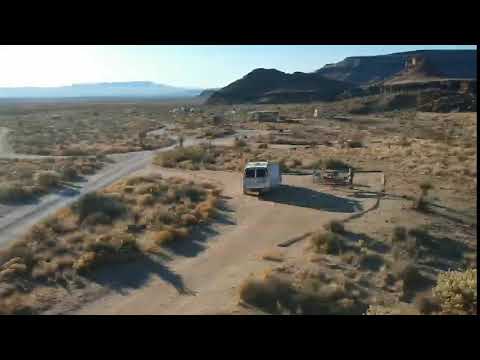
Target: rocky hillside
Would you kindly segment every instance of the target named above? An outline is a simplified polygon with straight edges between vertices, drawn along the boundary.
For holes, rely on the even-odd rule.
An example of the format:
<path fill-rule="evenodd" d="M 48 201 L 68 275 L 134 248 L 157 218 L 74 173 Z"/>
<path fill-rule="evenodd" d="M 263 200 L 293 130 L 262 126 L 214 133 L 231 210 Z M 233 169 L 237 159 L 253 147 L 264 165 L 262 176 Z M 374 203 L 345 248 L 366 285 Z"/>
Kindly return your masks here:
<path fill-rule="evenodd" d="M 315 72 L 334 80 L 346 81 L 358 85 L 364 85 L 389 79 L 393 77 L 404 70 L 406 64 L 410 58 L 418 56 L 423 58 L 434 71 L 443 78 L 466 79 L 472 79 L 476 78 L 476 50 L 421 50 L 409 52 L 397 53 L 386 55 L 354 57 L 349 57 L 340 62 L 333 64 L 328 64 Z"/>
<path fill-rule="evenodd" d="M 330 79 L 316 73 L 306 73 L 296 72 L 292 74 L 285 73 L 274 69 L 255 69 L 244 77 L 213 93 L 206 102 L 210 104 L 258 103 L 278 103 L 332 100 L 338 95 L 344 91 L 352 87 L 352 85 L 344 82 Z"/>

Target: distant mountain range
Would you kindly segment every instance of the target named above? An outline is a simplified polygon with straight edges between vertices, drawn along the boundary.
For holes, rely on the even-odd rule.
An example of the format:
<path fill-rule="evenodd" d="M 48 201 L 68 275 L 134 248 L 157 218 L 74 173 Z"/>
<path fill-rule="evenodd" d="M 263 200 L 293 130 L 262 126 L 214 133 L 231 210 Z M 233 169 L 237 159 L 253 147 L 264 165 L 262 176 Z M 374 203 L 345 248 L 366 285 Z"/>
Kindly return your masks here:
<path fill-rule="evenodd" d="M 288 74 L 275 69 L 256 69 L 240 79 L 217 91 L 213 92 L 206 101 L 207 104 L 264 103 L 275 103 L 321 101 L 333 100 L 341 94 L 363 93 L 361 89 L 373 85 L 381 86 L 390 83 L 437 80 L 442 79 L 476 79 L 476 50 L 420 50 L 415 51 L 375 56 L 349 57 L 335 64 L 328 64 L 313 73 L 304 73 L 296 72 L 292 74 Z M 414 58 L 421 62 L 413 68 L 408 68 L 409 62 Z"/>
<path fill-rule="evenodd" d="M 207 100 L 207 104 L 227 104 L 247 102 L 260 103 L 279 103 L 300 101 L 307 99 L 311 101 L 320 100 L 332 100 L 340 93 L 352 87 L 352 85 L 341 81 L 330 79 L 315 73 L 306 73 L 296 72 L 292 74 L 285 73 L 275 69 L 255 69 L 244 77 L 213 93 Z"/>
<path fill-rule="evenodd" d="M 203 89 L 185 88 L 176 87 L 145 81 L 139 81 L 135 82 L 121 82 L 103 83 L 81 84 L 74 84 L 70 86 L 50 87 L 0 87 L 0 98 L 70 98 L 93 97 L 135 97 L 168 98 L 174 98 L 193 97 L 199 95 Z"/>

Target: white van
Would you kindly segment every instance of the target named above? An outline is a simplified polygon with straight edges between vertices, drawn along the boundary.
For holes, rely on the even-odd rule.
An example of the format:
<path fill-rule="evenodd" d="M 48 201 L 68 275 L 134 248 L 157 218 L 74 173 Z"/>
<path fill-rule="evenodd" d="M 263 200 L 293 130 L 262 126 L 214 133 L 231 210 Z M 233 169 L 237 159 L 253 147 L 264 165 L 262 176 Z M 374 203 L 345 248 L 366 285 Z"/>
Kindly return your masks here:
<path fill-rule="evenodd" d="M 279 164 L 271 162 L 266 161 L 262 162 L 249 162 L 245 167 L 243 175 L 243 189 L 244 195 L 250 191 L 261 193 L 266 192 L 281 185 L 282 181 L 282 177 Z"/>

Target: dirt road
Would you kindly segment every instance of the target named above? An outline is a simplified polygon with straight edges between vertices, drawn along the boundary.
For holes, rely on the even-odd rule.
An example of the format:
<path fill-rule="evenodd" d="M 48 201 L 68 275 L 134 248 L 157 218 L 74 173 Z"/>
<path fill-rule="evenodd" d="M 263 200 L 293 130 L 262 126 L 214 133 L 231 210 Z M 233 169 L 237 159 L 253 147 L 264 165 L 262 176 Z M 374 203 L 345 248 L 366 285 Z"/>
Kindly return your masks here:
<path fill-rule="evenodd" d="M 333 219 L 341 219 L 353 213 L 369 207 L 375 202 L 375 198 L 365 197 L 358 199 L 330 191 L 313 184 L 310 176 L 284 176 L 285 187 L 263 200 L 256 197 L 243 195 L 240 187 L 241 175 L 235 173 L 202 171 L 194 173 L 168 170 L 161 170 L 162 176 L 179 175 L 223 183 L 227 206 L 233 212 L 227 212 L 227 219 L 221 224 L 215 225 L 212 234 L 206 239 L 185 242 L 170 250 L 174 259 L 165 266 L 134 264 L 102 274 L 98 281 L 113 290 L 113 293 L 86 305 L 70 314 L 199 314 L 230 313 L 236 306 L 238 286 L 249 274 L 262 272 L 272 265 L 261 258 L 263 254 L 274 251 L 284 251 L 287 257 L 303 250 L 305 243 L 300 242 L 285 249 L 276 246 L 282 242 L 305 232 L 317 230 L 326 222 Z M 380 176 L 376 174 L 362 174 L 355 180 L 368 186 L 374 191 L 380 187 Z"/>

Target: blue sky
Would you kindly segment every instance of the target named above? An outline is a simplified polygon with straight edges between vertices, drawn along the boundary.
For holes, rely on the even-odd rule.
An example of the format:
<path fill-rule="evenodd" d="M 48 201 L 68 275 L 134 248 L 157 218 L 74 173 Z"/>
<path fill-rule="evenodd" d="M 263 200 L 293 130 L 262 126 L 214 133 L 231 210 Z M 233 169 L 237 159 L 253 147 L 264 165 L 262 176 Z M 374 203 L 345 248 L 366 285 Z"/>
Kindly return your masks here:
<path fill-rule="evenodd" d="M 169 46 L 162 45 L 82 46 L 64 45 L 60 46 L 30 45 L 22 45 L 12 46 L 0 45 L 0 87 L 21 86 L 56 86 L 77 83 L 128 81 L 152 81 L 177 86 L 206 88 L 215 87 L 222 87 L 236 80 L 256 68 L 274 68 L 290 73 L 296 71 L 309 72 L 317 69 L 328 63 L 337 62 L 348 56 L 357 56 L 376 55 L 423 49 L 476 49 L 476 45 L 467 45 L 461 46 L 443 45 L 345 45 L 297 46 L 293 45 L 279 46 L 268 45 L 264 46 L 230 45 L 207 46 L 199 45 Z"/>

